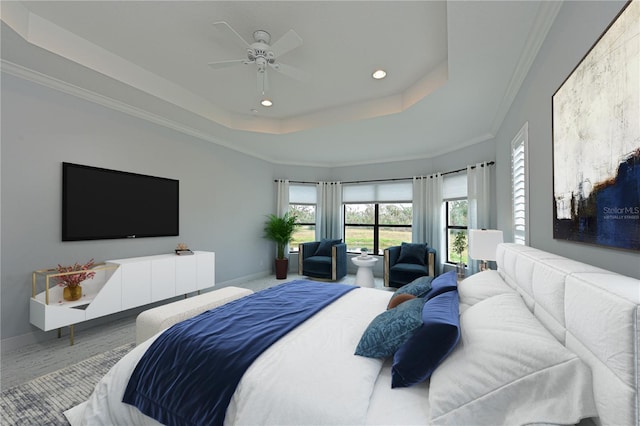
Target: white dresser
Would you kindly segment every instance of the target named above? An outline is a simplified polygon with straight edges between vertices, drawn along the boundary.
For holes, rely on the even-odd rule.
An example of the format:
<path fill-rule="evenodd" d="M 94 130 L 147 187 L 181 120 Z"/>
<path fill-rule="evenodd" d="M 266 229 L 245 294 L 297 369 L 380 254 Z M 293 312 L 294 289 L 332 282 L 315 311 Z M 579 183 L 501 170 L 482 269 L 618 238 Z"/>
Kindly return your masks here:
<path fill-rule="evenodd" d="M 110 260 L 95 269 L 96 273 L 94 277 L 82 283 L 83 295 L 79 300 L 71 302 L 63 300 L 62 294 L 63 288 L 54 284 L 44 271 L 33 272 L 33 292 L 30 304 L 30 322 L 42 330 L 47 331 L 69 325 L 69 326 L 92 319 L 212 287 L 215 285 L 215 252 L 195 251 L 193 255 L 180 256 L 173 254 L 167 254 L 124 259 Z M 44 283 L 44 292 L 37 291 Z M 71 341 L 73 345 L 73 328 L 71 328 Z"/>

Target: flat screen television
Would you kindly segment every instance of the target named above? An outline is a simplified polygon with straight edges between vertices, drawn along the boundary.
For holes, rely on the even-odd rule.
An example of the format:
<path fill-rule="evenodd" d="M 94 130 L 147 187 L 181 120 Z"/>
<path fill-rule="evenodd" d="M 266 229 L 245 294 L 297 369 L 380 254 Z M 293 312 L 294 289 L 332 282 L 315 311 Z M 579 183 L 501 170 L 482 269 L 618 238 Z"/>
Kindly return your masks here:
<path fill-rule="evenodd" d="M 158 177 L 62 162 L 62 241 L 70 241 L 171 236 L 179 236 L 179 180 Z"/>

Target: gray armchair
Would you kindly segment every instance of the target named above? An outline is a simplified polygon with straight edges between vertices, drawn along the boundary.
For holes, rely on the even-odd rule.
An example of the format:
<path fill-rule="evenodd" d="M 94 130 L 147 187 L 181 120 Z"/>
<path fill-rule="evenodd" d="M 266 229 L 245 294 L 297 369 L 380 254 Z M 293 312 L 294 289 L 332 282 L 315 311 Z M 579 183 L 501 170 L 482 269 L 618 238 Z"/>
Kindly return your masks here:
<path fill-rule="evenodd" d="M 427 244 L 412 244 L 403 242 L 401 246 L 396 246 L 390 247 L 384 250 L 384 286 L 398 288 L 413 281 L 417 278 L 423 276 L 435 276 L 436 254 L 436 250 L 427 246 Z"/>
<path fill-rule="evenodd" d="M 346 275 L 347 271 L 347 263 L 346 244 L 342 243 L 340 239 L 335 240 L 325 240 L 299 244 L 299 274 L 310 277 L 335 281 L 340 279 Z"/>

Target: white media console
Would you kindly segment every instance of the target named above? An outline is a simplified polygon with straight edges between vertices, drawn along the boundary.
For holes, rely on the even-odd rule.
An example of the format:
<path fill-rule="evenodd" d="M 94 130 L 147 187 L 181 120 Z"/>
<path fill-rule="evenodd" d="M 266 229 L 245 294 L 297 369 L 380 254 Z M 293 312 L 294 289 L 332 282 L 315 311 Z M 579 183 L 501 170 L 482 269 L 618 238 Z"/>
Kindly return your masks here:
<path fill-rule="evenodd" d="M 211 252 L 195 251 L 193 255 L 182 255 L 168 254 L 107 261 L 94 269 L 96 273 L 94 277 L 82 283 L 83 295 L 79 300 L 71 302 L 63 300 L 63 288 L 52 283 L 51 276 L 55 274 L 55 270 L 37 271 L 33 273 L 33 289 L 30 304 L 30 323 L 45 331 L 67 326 L 71 328 L 70 340 L 73 345 L 73 325 L 81 322 L 182 295 L 215 286 L 215 253 Z M 37 293 L 38 280 L 44 280 L 45 291 Z"/>

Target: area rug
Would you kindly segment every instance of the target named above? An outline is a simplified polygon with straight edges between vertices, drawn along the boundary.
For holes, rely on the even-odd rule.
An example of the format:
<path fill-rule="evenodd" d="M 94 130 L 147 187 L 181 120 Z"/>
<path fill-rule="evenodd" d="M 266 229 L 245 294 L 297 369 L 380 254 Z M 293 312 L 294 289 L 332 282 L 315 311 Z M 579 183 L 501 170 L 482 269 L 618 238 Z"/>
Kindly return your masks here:
<path fill-rule="evenodd" d="M 94 356 L 69 367 L 53 372 L 32 380 L 24 384 L 15 386 L 2 392 L 0 396 L 0 425 L 69 425 L 63 412 L 88 399 L 98 381 L 102 378 L 114 364 L 135 347 L 135 343 L 130 343 L 101 354 Z"/>

